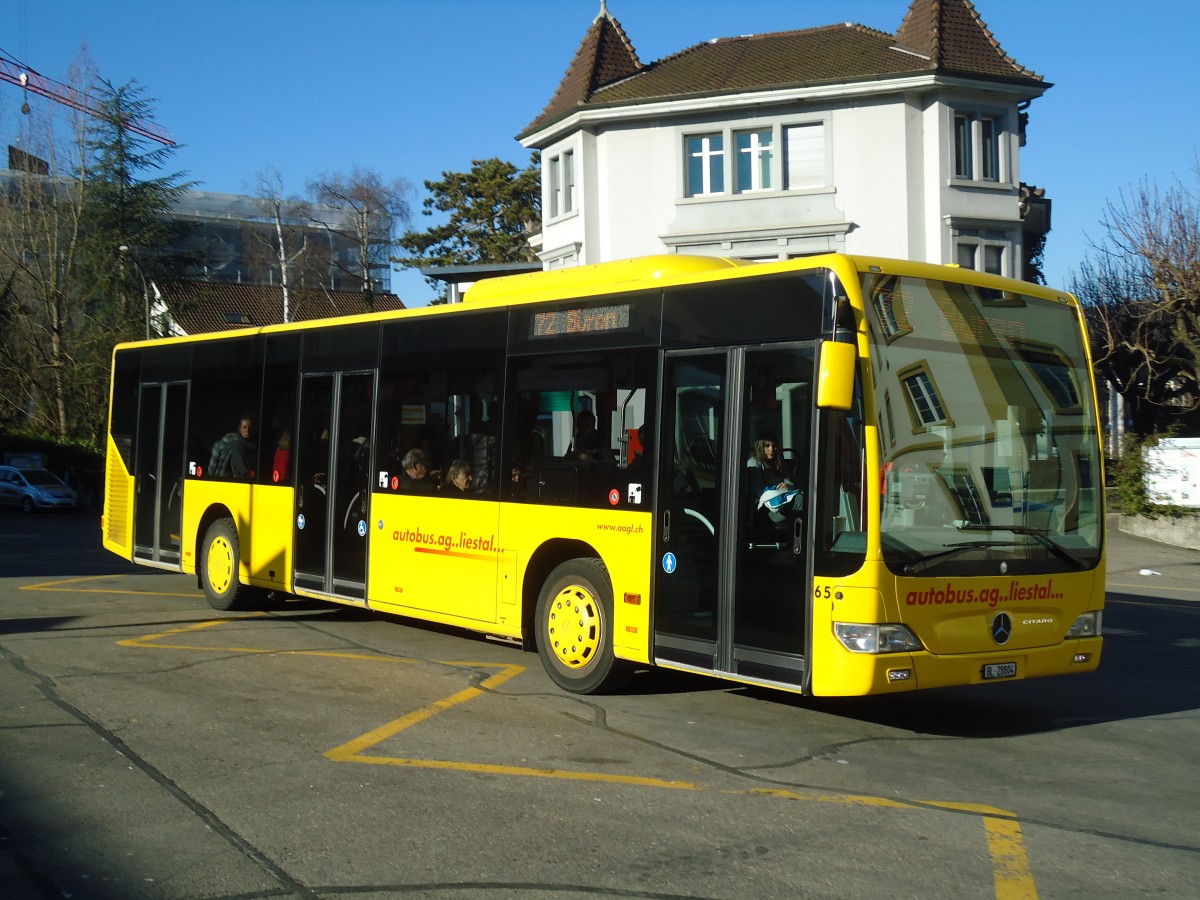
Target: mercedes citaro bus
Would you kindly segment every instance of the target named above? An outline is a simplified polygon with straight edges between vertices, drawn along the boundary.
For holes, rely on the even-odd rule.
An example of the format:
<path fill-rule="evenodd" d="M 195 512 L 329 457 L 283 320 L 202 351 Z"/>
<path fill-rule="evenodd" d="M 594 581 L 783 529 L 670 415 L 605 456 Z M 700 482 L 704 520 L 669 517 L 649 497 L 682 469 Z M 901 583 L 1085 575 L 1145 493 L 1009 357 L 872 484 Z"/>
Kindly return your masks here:
<path fill-rule="evenodd" d="M 1079 303 L 1067 293 L 960 268 L 833 254 L 762 264 L 707 257 L 662 256 L 481 281 L 461 303 L 119 345 L 113 355 L 103 538 L 106 548 L 137 563 L 194 575 L 216 609 L 251 609 L 271 595 L 314 598 L 485 633 L 535 649 L 557 685 L 580 694 L 613 689 L 634 669 L 653 665 L 814 695 L 864 695 L 1094 671 L 1099 662 L 1105 580 L 1101 458 L 1094 387 Z M 215 451 L 232 440 L 240 465 Z"/>

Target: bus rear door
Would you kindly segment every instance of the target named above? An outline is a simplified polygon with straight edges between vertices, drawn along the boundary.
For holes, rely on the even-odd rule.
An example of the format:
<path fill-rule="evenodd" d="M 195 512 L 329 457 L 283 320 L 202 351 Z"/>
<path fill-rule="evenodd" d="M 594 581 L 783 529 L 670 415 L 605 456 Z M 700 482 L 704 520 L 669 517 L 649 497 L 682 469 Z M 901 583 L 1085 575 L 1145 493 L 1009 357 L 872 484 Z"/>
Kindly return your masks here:
<path fill-rule="evenodd" d="M 189 391 L 187 382 L 142 383 L 140 393 L 135 458 L 134 557 L 136 561 L 174 568 L 180 564 L 182 510 L 182 490 L 186 453 L 185 436 Z"/>

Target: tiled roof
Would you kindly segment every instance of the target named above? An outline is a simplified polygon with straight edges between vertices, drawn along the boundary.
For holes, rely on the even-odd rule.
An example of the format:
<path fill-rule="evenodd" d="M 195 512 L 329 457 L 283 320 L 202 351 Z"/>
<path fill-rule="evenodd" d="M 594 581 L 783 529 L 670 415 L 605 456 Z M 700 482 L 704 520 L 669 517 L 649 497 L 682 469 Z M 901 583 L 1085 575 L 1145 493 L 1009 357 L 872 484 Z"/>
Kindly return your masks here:
<path fill-rule="evenodd" d="M 266 285 L 223 283 L 188 280 L 170 280 L 156 283 L 175 323 L 187 334 L 193 334 L 281 323 L 283 319 L 282 287 Z M 358 291 L 300 290 L 293 289 L 288 292 L 291 306 L 291 321 L 303 321 L 320 318 L 365 313 L 362 296 Z M 386 311 L 406 308 L 398 296 L 389 293 L 374 295 L 374 311 Z"/>
<path fill-rule="evenodd" d="M 914 0 L 896 36 L 897 42 L 931 57 L 941 71 L 997 77 L 1025 79 L 1042 82 L 1041 76 L 1021 66 L 1005 53 L 970 0 Z"/>
<path fill-rule="evenodd" d="M 557 119 L 576 107 L 587 103 L 595 91 L 644 70 L 634 48 L 619 23 L 602 7 L 601 12 L 595 19 L 585 35 L 556 92 L 540 118 Z"/>
<path fill-rule="evenodd" d="M 850 23 L 801 30 L 719 39 L 696 45 L 650 65 L 640 64 L 622 28 L 605 8 L 593 23 L 550 103 L 519 137 L 528 136 L 579 109 L 851 81 L 880 80 L 925 73 L 952 74 L 1045 86 L 1041 76 L 1023 67 L 1006 55 L 969 0 L 913 0 L 897 35 Z"/>

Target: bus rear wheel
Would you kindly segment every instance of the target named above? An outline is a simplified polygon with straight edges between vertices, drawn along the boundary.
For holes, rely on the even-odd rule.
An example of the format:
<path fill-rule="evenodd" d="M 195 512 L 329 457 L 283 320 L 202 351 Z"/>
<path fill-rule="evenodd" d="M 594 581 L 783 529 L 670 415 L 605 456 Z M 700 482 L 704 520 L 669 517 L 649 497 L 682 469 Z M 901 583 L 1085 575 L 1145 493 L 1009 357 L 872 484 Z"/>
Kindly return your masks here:
<path fill-rule="evenodd" d="M 537 643 L 539 655 L 548 674 L 558 686 L 573 693 L 588 694 L 615 690 L 627 680 L 630 673 L 628 666 L 615 658 L 612 643 L 613 600 L 610 579 L 602 561 L 595 558 L 580 558 L 562 563 L 553 570 L 542 587 L 536 610 Z"/>
<path fill-rule="evenodd" d="M 257 589 L 239 583 L 240 544 L 236 527 L 232 518 L 224 518 L 213 521 L 205 533 L 200 554 L 200 572 L 203 588 L 209 605 L 218 610 L 231 611 L 251 608 Z"/>

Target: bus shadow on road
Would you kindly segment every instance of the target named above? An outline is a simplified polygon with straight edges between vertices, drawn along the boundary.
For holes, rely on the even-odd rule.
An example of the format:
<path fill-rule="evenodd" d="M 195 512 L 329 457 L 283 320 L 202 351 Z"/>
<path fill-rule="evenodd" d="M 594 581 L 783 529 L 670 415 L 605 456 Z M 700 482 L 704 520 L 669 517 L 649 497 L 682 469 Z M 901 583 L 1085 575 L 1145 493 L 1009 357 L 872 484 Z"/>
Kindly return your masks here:
<path fill-rule="evenodd" d="M 38 616 L 0 619 L 0 636 L 62 630 L 69 628 L 71 623 L 80 619 L 80 617 L 71 615 L 63 616 Z"/>
<path fill-rule="evenodd" d="M 914 692 L 900 695 L 829 699 L 797 697 L 748 688 L 747 693 L 829 714 L 871 722 L 918 734 L 970 738 L 1000 738 L 1059 731 L 1082 726 L 1191 711 L 1200 707 L 1200 694 L 1195 677 L 1196 655 L 1200 645 L 1196 624 L 1200 603 L 1109 593 L 1104 622 L 1105 642 L 1099 670 L 1087 674 Z"/>

